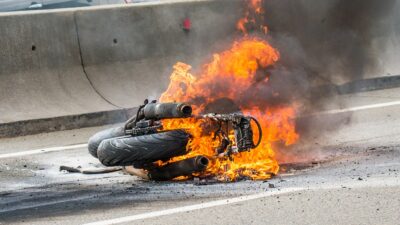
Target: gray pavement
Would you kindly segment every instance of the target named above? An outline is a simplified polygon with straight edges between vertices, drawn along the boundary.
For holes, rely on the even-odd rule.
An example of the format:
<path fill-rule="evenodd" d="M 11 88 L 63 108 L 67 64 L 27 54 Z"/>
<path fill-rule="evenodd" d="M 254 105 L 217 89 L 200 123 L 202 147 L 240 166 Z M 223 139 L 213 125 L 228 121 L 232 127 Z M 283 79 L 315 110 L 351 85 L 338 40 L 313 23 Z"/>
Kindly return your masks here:
<path fill-rule="evenodd" d="M 100 166 L 96 159 L 92 158 L 84 147 L 32 155 L 4 158 L 0 158 L 0 224 L 81 224 L 104 221 L 96 224 L 110 224 L 107 220 L 125 218 L 134 215 L 143 216 L 147 219 L 132 218 L 125 224 L 319 224 L 398 224 L 400 207 L 400 146 L 399 105 L 394 104 L 390 106 L 365 109 L 352 112 L 349 123 L 324 133 L 312 133 L 292 149 L 285 149 L 285 154 L 295 155 L 298 161 L 303 161 L 302 167 L 286 165 L 280 175 L 268 181 L 244 181 L 233 183 L 221 183 L 205 185 L 197 185 L 192 181 L 159 183 L 143 181 L 121 173 L 98 175 L 65 174 L 58 171 L 59 165 L 84 166 Z M 36 149 L 80 144 L 84 143 L 91 134 L 105 127 L 97 127 L 8 139 L 0 139 L 0 155 Z M 343 96 L 343 108 L 356 105 L 360 98 L 365 98 L 365 103 L 357 106 L 400 101 L 399 89 L 390 90 Z M 230 204 L 229 202 L 212 207 L 206 206 L 211 202 L 243 196 L 247 196 L 266 192 L 266 196 Z M 175 209 L 177 210 L 164 216 L 155 216 L 159 211 Z M 201 208 L 191 211 L 192 206 L 197 204 Z"/>

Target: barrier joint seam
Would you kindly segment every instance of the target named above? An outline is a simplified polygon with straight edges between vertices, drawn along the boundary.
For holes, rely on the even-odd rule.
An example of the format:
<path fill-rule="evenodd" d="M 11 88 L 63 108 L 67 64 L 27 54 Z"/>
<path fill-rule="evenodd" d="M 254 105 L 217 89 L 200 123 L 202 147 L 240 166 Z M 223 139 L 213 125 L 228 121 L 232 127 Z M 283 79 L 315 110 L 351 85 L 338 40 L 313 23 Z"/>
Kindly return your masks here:
<path fill-rule="evenodd" d="M 99 90 L 95 87 L 93 83 L 89 77 L 85 67 L 82 51 L 82 48 L 80 40 L 78 24 L 76 18 L 76 12 L 74 12 L 73 15 L 74 22 L 77 39 L 78 48 L 79 52 L 80 60 L 83 72 L 85 75 L 90 85 L 97 94 L 105 101 L 111 105 L 119 109 L 124 109 L 126 108 L 117 105 L 112 102 L 102 95 Z"/>

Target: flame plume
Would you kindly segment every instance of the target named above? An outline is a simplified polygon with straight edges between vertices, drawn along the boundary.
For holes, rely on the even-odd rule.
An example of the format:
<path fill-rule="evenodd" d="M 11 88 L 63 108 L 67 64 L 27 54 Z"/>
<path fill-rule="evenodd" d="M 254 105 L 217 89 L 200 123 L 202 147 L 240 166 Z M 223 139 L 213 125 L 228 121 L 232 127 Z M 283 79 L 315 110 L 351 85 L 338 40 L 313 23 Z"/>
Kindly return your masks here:
<path fill-rule="evenodd" d="M 266 41 L 260 38 L 250 36 L 247 28 L 249 24 L 256 24 L 261 19 L 256 19 L 257 15 L 262 17 L 264 12 L 261 6 L 261 0 L 250 0 L 244 18 L 238 22 L 237 28 L 244 33 L 244 37 L 235 41 L 228 50 L 215 54 L 212 61 L 202 67 L 201 72 L 195 75 L 191 73 L 191 66 L 181 62 L 176 63 L 174 70 L 170 78 L 170 83 L 167 90 L 161 95 L 160 102 L 186 102 L 193 105 L 193 112 L 198 115 L 206 111 L 208 105 L 221 99 L 229 99 L 246 115 L 252 115 L 260 121 L 263 133 L 261 145 L 249 152 L 245 152 L 235 155 L 233 161 L 215 157 L 215 148 L 220 142 L 213 138 L 213 133 L 206 132 L 204 128 L 207 121 L 195 118 L 166 120 L 163 121 L 165 129 L 186 129 L 193 137 L 188 145 L 189 154 L 174 158 L 170 161 L 177 161 L 199 155 L 208 156 L 211 160 L 209 167 L 201 176 L 214 176 L 226 180 L 234 180 L 244 176 L 253 179 L 267 179 L 278 172 L 279 166 L 275 158 L 274 143 L 279 142 L 289 145 L 295 144 L 299 137 L 295 129 L 294 119 L 296 111 L 294 105 L 284 105 L 278 106 L 269 104 L 261 99 L 257 90 L 260 86 L 266 88 L 269 81 L 268 69 L 277 63 L 280 57 L 279 51 L 273 47 Z M 261 24 L 261 31 L 266 32 L 267 28 Z"/>

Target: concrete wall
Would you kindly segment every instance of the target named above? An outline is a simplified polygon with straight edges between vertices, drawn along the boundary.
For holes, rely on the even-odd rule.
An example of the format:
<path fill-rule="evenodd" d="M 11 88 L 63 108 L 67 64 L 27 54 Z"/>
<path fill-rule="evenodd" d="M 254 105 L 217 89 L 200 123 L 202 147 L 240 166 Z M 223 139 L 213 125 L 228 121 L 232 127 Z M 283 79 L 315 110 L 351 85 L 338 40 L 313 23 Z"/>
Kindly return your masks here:
<path fill-rule="evenodd" d="M 10 123 L 23 120 L 31 120 L 113 110 L 122 107 L 134 107 L 148 97 L 156 98 L 164 89 L 168 83 L 168 77 L 174 63 L 179 60 L 193 63 L 207 53 L 213 52 L 214 47 L 226 42 L 226 38 L 235 33 L 235 18 L 242 13 L 237 1 L 178 1 L 164 4 L 156 3 L 66 10 L 14 13 L 0 15 L 0 123 Z M 184 17 L 190 17 L 193 22 L 193 30 L 187 34 L 180 28 Z"/>
<path fill-rule="evenodd" d="M 4 123 L 16 121 L 50 117 L 108 110 L 113 108 L 94 91 L 84 73 L 81 64 L 80 53 L 73 12 L 62 12 L 58 13 L 30 14 L 14 14 L 10 16 L 0 16 L 0 123 Z"/>

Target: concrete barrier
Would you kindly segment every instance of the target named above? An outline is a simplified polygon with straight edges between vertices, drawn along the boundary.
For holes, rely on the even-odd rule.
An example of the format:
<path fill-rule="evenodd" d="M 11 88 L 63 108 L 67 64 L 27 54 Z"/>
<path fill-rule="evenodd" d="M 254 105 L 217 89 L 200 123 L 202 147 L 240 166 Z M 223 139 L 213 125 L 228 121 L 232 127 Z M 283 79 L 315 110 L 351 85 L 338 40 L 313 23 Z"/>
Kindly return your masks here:
<path fill-rule="evenodd" d="M 123 6 L 112 6 L 77 9 L 1 14 L 0 20 L 0 137 L 30 134 L 42 132 L 119 122 L 125 120 L 129 113 L 125 108 L 130 108 L 139 104 L 146 98 L 156 99 L 168 83 L 168 77 L 174 63 L 179 60 L 192 63 L 206 55 L 212 53 L 215 46 L 223 47 L 227 37 L 231 37 L 235 30 L 236 17 L 241 14 L 239 1 L 172 1 L 168 3 L 152 3 Z M 189 32 L 184 32 L 181 26 L 184 18 L 191 18 L 194 28 Z"/>
<path fill-rule="evenodd" d="M 83 71 L 82 66 L 73 12 L 59 12 L 57 13 L 29 13 L 4 15 L 0 16 L 0 123 L 7 123 L 24 120 L 30 120 L 56 117 L 94 112 L 111 110 L 116 108 L 104 100 L 95 92 Z"/>

